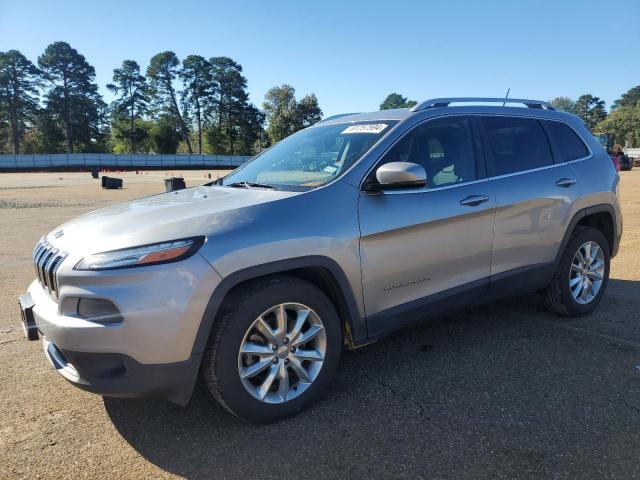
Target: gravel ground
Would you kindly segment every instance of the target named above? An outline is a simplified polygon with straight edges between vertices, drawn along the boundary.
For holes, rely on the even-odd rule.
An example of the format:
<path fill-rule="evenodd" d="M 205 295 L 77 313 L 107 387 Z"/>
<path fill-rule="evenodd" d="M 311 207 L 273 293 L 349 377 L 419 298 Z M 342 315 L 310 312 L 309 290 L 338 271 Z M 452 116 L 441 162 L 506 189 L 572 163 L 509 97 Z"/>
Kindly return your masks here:
<path fill-rule="evenodd" d="M 237 420 L 212 401 L 201 386 L 186 409 L 165 402 L 110 399 L 76 390 L 51 370 L 38 343 L 24 341 L 16 301 L 32 279 L 31 249 L 40 236 L 71 217 L 112 203 L 162 191 L 164 172 L 151 172 L 147 175 L 124 174 L 125 190 L 104 191 L 85 173 L 0 174 L 0 224 L 2 228 L 0 284 L 0 478 L 293 478 L 550 478 L 640 478 L 640 254 L 640 170 L 621 172 L 625 231 L 619 255 L 613 260 L 609 290 L 597 312 L 585 318 L 566 320 L 544 311 L 534 295 L 500 301 L 404 330 L 356 352 L 345 352 L 333 388 L 309 410 L 291 419 L 267 426 L 252 426 Z M 204 172 L 184 172 L 189 186 L 204 182 Z"/>

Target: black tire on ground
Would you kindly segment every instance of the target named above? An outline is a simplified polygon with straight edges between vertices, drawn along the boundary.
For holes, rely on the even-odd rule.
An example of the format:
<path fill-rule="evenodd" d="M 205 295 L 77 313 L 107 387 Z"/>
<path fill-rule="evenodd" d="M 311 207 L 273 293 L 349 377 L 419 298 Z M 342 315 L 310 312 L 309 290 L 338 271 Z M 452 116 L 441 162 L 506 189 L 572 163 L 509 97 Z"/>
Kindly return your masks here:
<path fill-rule="evenodd" d="M 610 252 L 607 240 L 599 230 L 589 227 L 578 227 L 574 232 L 563 253 L 552 281 L 543 294 L 545 306 L 554 313 L 567 316 L 581 316 L 591 313 L 601 301 L 608 283 L 610 266 Z M 589 303 L 583 304 L 577 302 L 571 294 L 569 283 L 572 262 L 579 248 L 589 241 L 595 242 L 602 249 L 605 265 L 602 284 L 597 294 Z"/>
<path fill-rule="evenodd" d="M 232 292 L 225 300 L 217 317 L 204 355 L 201 372 L 209 391 L 220 404 L 239 418 L 255 423 L 266 423 L 290 416 L 304 409 L 324 391 L 328 388 L 337 368 L 342 346 L 342 332 L 340 320 L 332 303 L 324 293 L 312 284 L 297 278 L 283 275 L 269 277 L 243 286 Z M 241 344 L 249 328 L 260 315 L 272 307 L 283 303 L 300 303 L 312 309 L 321 319 L 326 335 L 326 350 L 324 362 L 315 380 L 302 394 L 284 403 L 270 404 L 262 402 L 247 392 L 240 379 L 238 368 L 238 357 Z"/>

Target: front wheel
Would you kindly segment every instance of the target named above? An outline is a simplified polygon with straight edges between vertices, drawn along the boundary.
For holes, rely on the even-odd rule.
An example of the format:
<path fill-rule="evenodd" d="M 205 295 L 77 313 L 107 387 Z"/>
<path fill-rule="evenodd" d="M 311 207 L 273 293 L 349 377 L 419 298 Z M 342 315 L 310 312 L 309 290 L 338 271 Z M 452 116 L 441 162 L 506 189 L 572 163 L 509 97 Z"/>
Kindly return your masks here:
<path fill-rule="evenodd" d="M 242 419 L 258 423 L 271 421 L 291 415 L 307 406 L 328 386 L 335 372 L 340 354 L 342 341 L 340 321 L 333 305 L 323 292 L 308 282 L 292 277 L 280 276 L 250 284 L 233 293 L 226 301 L 207 348 L 203 362 L 203 376 L 212 395 L 227 409 Z"/>
<path fill-rule="evenodd" d="M 545 305 L 553 312 L 569 316 L 576 316 L 585 315 L 593 311 L 600 302 L 608 283 L 610 264 L 610 253 L 608 243 L 601 232 L 593 228 L 581 228 L 574 233 L 563 254 L 551 284 L 544 293 Z"/>

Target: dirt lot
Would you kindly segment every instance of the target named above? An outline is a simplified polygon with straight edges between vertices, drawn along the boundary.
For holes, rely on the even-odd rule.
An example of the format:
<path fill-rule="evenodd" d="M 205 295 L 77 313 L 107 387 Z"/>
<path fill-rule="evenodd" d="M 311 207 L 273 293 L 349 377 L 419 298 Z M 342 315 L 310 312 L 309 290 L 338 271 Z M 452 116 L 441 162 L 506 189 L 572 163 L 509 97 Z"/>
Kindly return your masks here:
<path fill-rule="evenodd" d="M 640 478 L 640 169 L 621 173 L 625 231 L 619 255 L 613 260 L 609 290 L 599 309 L 588 318 L 565 320 L 543 310 L 534 295 L 488 305 L 402 331 L 366 348 L 344 354 L 334 387 L 310 411 L 271 426 L 250 426 L 230 416 L 199 387 L 186 409 L 165 402 L 106 399 L 75 389 L 51 370 L 38 343 L 24 341 L 16 300 L 32 279 L 31 250 L 40 236 L 71 217 L 119 201 L 163 191 L 163 171 L 146 175 L 124 174 L 125 190 L 104 191 L 85 173 L 0 174 L 0 400 L 0 478 L 446 478 Z M 189 186 L 204 182 L 204 172 L 183 172 Z"/>

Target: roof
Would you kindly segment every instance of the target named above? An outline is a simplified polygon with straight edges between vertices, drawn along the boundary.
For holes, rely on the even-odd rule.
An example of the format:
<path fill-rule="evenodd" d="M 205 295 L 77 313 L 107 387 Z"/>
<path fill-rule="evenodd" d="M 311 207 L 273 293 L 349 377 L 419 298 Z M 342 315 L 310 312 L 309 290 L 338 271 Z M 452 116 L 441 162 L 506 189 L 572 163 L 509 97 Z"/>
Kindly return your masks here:
<path fill-rule="evenodd" d="M 414 116 L 425 117 L 439 115 L 445 112 L 449 113 L 486 114 L 503 114 L 533 116 L 542 118 L 559 119 L 567 120 L 567 117 L 575 117 L 572 121 L 578 119 L 574 115 L 556 111 L 545 102 L 533 100 L 510 99 L 506 101 L 507 105 L 489 105 L 485 103 L 503 103 L 504 99 L 488 98 L 454 98 L 434 99 L 421 102 L 411 109 L 406 108 L 385 110 L 362 113 L 335 115 L 320 122 L 315 125 L 325 125 L 371 121 L 382 121 L 386 120 L 401 121 Z M 460 102 L 467 103 L 463 105 L 449 105 Z M 519 103 L 524 106 L 512 106 Z"/>

